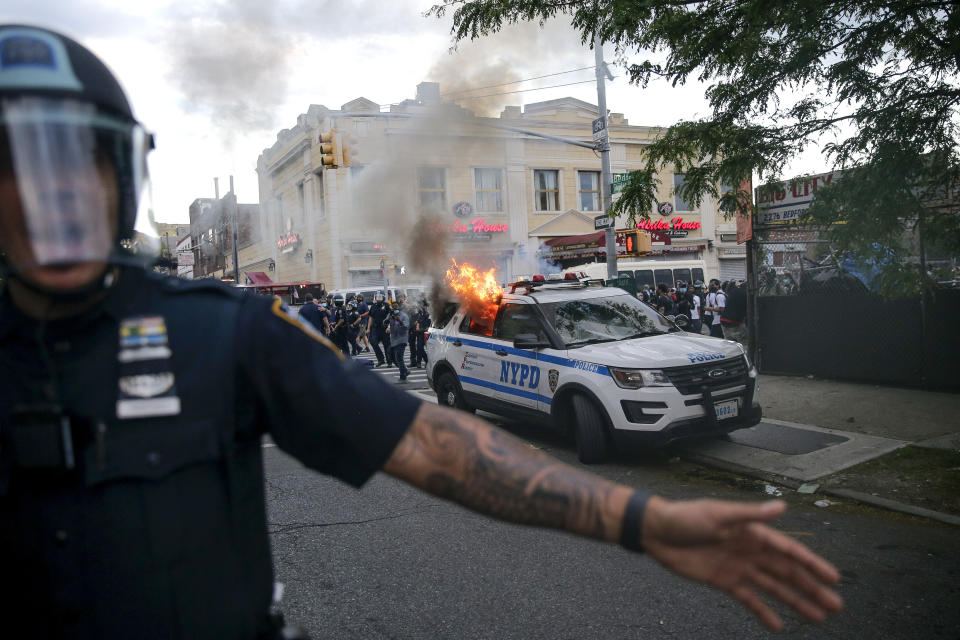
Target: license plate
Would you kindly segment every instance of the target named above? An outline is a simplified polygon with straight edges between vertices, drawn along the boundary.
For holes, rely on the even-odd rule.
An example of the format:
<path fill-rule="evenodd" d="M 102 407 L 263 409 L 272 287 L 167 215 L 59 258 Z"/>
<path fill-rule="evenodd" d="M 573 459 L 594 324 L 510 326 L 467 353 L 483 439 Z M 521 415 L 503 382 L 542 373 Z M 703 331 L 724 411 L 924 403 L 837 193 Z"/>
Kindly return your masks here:
<path fill-rule="evenodd" d="M 717 419 L 720 420 L 737 417 L 739 412 L 739 405 L 738 400 L 734 399 L 732 400 L 714 403 L 714 407 Z"/>

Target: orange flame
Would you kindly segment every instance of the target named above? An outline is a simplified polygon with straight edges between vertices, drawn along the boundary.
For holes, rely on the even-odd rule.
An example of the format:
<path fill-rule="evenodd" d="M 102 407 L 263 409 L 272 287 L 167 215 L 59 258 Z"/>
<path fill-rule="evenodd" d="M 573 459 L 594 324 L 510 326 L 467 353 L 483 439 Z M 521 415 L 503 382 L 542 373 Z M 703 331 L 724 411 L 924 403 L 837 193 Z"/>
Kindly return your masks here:
<path fill-rule="evenodd" d="M 491 322 L 496 314 L 498 304 L 503 292 L 495 277 L 495 267 L 485 271 L 480 271 L 475 267 L 467 263 L 459 264 L 454 259 L 445 276 L 445 282 L 457 295 L 462 305 L 467 308 L 476 320 L 484 323 Z"/>

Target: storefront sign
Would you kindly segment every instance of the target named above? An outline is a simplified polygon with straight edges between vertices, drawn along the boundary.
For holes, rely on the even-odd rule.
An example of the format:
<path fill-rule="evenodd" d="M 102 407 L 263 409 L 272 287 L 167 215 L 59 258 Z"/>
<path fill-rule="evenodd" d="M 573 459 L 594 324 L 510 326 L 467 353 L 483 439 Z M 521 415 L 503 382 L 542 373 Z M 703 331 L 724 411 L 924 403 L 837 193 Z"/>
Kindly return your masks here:
<path fill-rule="evenodd" d="M 475 218 L 468 223 L 461 221 L 456 221 L 449 225 L 438 223 L 434 228 L 434 232 L 444 232 L 458 235 L 503 233 L 508 231 L 508 223 L 489 223 L 482 218 Z"/>
<path fill-rule="evenodd" d="M 301 238 L 299 233 L 293 233 L 293 223 L 292 218 L 287 218 L 286 223 L 286 232 L 280 235 L 277 242 L 277 246 L 281 254 L 286 254 L 295 252 L 301 243 Z"/>
<path fill-rule="evenodd" d="M 757 223 L 761 225 L 774 224 L 784 224 L 798 221 L 809 207 L 819 188 L 830 185 L 834 179 L 840 179 L 841 171 L 837 171 L 802 178 L 795 181 L 783 182 L 772 189 L 765 187 L 758 187 L 755 191 L 758 212 L 757 217 Z"/>
<path fill-rule="evenodd" d="M 688 231 L 701 229 L 701 221 L 686 222 L 682 217 L 676 217 L 668 221 L 664 219 L 658 221 L 644 220 L 637 223 L 637 228 L 650 231 L 660 231 L 669 232 L 673 231 L 684 232 L 683 235 L 677 235 L 669 234 L 673 237 L 685 237 Z"/>
<path fill-rule="evenodd" d="M 660 202 L 657 208 L 658 212 L 661 216 L 666 217 L 672 214 L 674 209 L 672 204 L 668 202 Z"/>

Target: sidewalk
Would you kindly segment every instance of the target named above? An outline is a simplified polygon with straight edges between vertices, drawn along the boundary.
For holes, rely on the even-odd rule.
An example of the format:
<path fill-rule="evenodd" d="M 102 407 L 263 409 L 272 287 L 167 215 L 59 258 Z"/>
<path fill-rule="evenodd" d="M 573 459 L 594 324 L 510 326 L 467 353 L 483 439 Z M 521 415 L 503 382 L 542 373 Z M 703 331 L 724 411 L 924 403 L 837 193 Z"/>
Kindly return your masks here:
<path fill-rule="evenodd" d="M 753 428 L 732 433 L 727 437 L 680 446 L 684 456 L 705 464 L 763 478 L 790 488 L 813 492 L 810 496 L 830 502 L 831 497 L 855 501 L 960 525 L 960 394 L 904 389 L 800 377 L 761 375 L 759 379 L 759 399 L 764 410 L 764 421 Z"/>

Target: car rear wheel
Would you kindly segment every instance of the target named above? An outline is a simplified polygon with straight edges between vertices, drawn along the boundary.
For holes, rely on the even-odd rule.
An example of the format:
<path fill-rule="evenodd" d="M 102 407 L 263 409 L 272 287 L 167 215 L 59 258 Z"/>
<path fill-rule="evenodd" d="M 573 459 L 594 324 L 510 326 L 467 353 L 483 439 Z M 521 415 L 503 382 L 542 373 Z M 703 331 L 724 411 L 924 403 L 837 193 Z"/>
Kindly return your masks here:
<path fill-rule="evenodd" d="M 576 441 L 579 460 L 585 464 L 591 464 L 603 462 L 607 459 L 609 452 L 609 446 L 605 419 L 601 412 L 593 401 L 583 394 L 578 394 L 572 397 L 573 419 L 573 430 Z"/>
<path fill-rule="evenodd" d="M 467 404 L 463 397 L 461 390 L 453 374 L 445 372 L 439 376 L 437 384 L 437 390 L 438 404 L 472 413 L 476 411 Z"/>

